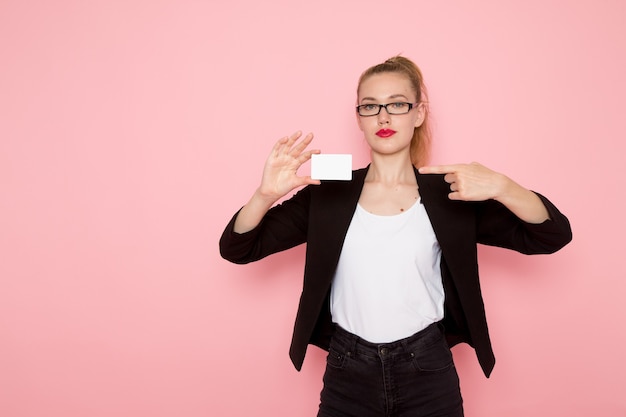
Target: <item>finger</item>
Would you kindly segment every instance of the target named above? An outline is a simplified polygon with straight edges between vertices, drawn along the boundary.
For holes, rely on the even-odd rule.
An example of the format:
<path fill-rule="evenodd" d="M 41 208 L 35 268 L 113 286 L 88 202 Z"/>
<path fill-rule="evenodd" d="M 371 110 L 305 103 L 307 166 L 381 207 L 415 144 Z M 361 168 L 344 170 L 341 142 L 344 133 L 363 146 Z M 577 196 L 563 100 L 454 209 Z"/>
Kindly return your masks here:
<path fill-rule="evenodd" d="M 289 134 L 289 139 L 294 140 L 295 140 L 302 135 L 302 133 L 299 129 L 298 131 L 296 131 L 290 135 Z"/>
<path fill-rule="evenodd" d="M 274 157 L 278 157 L 281 155 L 289 152 L 293 144 L 301 134 L 301 131 L 297 131 L 292 134 L 284 137 L 279 140 L 276 145 L 273 155 Z"/>
<path fill-rule="evenodd" d="M 290 152 L 294 157 L 298 155 L 312 142 L 313 138 L 313 133 L 310 133 L 306 135 L 304 139 L 295 146 L 294 146 Z"/>
<path fill-rule="evenodd" d="M 299 162 L 302 164 L 309 160 L 313 154 L 320 154 L 322 150 L 316 149 L 315 150 L 311 150 L 304 153 L 299 156 L 298 157 Z"/>
<path fill-rule="evenodd" d="M 287 137 L 287 140 L 281 150 L 281 153 L 289 153 L 293 145 L 302 134 L 302 132 L 301 131 L 297 131 Z"/>
<path fill-rule="evenodd" d="M 460 192 L 455 191 L 448 194 L 448 198 L 451 200 L 463 200 L 463 199 Z"/>
<path fill-rule="evenodd" d="M 288 141 L 288 137 L 284 137 L 280 138 L 274 145 L 271 151 L 271 155 L 275 157 L 279 155 L 282 149 L 287 142 Z"/>
<path fill-rule="evenodd" d="M 306 184 L 311 185 L 320 185 L 321 183 L 321 181 L 316 179 L 313 179 L 309 176 L 305 176 L 307 177 L 304 177 Z"/>
<path fill-rule="evenodd" d="M 298 167 L 301 167 L 306 162 L 311 159 L 311 155 L 315 154 L 319 154 L 323 152 L 318 149 L 314 149 L 304 153 L 297 158 L 298 162 Z"/>
<path fill-rule="evenodd" d="M 450 184 L 455 183 L 457 180 L 458 179 L 456 174 L 454 173 L 449 173 L 444 176 L 444 181 Z"/>
<path fill-rule="evenodd" d="M 447 165 L 429 166 L 421 167 L 418 171 L 422 174 L 444 174 L 456 172 L 460 168 L 460 164 L 455 164 L 451 165 Z"/>

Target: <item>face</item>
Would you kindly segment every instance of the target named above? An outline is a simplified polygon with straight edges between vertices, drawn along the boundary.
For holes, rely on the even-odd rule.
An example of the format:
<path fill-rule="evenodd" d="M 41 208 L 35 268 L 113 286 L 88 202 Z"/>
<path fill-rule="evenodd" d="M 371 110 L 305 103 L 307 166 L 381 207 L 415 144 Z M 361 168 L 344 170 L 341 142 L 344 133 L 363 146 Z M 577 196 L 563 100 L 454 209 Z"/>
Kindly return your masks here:
<path fill-rule="evenodd" d="M 380 113 L 374 116 L 357 116 L 359 128 L 363 131 L 366 140 L 374 153 L 386 154 L 409 153 L 410 145 L 415 128 L 420 126 L 424 119 L 424 110 L 423 105 L 415 105 L 407 114 L 391 115 L 382 107 Z M 363 81 L 360 86 L 357 99 L 357 105 L 372 104 L 384 104 L 400 102 L 416 103 L 416 94 L 409 79 L 402 74 L 390 72 L 373 75 Z"/>

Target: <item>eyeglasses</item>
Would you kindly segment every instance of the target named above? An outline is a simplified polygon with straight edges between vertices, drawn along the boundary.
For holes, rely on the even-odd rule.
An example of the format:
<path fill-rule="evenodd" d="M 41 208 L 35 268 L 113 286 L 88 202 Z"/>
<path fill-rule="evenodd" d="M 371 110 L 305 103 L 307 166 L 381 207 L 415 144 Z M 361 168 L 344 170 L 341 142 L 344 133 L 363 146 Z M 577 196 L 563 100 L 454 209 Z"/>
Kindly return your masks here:
<path fill-rule="evenodd" d="M 356 107 L 357 113 L 361 116 L 365 116 L 365 117 L 378 115 L 384 107 L 388 114 L 393 115 L 399 115 L 408 113 L 413 107 L 420 103 L 397 102 L 392 103 L 384 104 L 368 104 L 360 105 Z"/>

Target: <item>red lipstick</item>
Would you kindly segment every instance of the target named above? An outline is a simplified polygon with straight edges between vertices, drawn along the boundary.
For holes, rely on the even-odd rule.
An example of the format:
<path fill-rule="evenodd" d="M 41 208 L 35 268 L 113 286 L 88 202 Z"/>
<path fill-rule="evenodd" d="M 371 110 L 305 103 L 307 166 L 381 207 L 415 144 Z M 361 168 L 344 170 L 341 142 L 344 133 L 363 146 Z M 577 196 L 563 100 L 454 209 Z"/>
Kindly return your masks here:
<path fill-rule="evenodd" d="M 390 137 L 396 133 L 397 132 L 391 129 L 380 129 L 380 130 L 376 132 L 376 135 L 382 138 L 386 138 Z"/>

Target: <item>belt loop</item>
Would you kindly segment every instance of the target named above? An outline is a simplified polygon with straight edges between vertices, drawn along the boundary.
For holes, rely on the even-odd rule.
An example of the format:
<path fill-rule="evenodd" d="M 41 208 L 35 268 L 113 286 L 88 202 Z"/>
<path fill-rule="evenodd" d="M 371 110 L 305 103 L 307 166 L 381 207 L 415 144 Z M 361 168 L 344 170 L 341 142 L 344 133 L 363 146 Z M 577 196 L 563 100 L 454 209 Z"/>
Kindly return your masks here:
<path fill-rule="evenodd" d="M 410 347 L 408 341 L 408 339 L 402 339 L 400 342 L 404 351 L 404 353 L 408 354 L 412 354 L 413 352 Z"/>
<path fill-rule="evenodd" d="M 443 322 L 443 320 L 441 320 L 436 323 L 439 328 L 444 335 L 445 333 L 445 326 Z"/>

